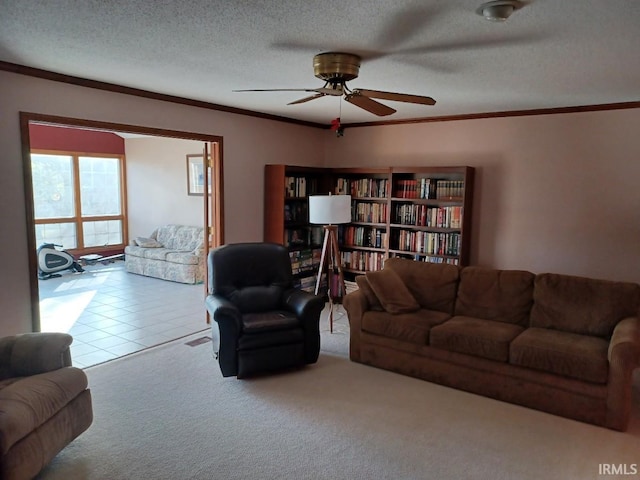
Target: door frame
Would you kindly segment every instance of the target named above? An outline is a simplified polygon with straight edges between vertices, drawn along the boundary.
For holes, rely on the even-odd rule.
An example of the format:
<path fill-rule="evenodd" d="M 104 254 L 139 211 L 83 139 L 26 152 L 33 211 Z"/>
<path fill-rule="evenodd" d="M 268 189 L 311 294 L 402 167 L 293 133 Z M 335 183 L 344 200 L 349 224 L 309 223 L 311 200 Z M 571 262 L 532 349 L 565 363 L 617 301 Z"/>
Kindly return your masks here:
<path fill-rule="evenodd" d="M 217 149 L 220 172 L 222 175 L 223 155 L 223 140 L 222 136 L 125 124 L 28 112 L 20 112 L 20 124 L 26 221 L 27 229 L 27 240 L 31 306 L 32 324 L 32 331 L 39 332 L 41 328 L 39 301 L 39 291 L 35 231 L 32 175 L 30 154 L 31 150 L 31 142 L 29 130 L 29 123 L 39 123 L 64 127 L 91 129 L 161 137 L 174 138 L 206 142 L 217 144 Z M 216 183 L 220 187 L 213 192 L 219 215 L 215 217 L 213 227 L 219 233 L 212 237 L 220 244 L 224 243 L 224 204 L 223 179 Z M 205 261 L 205 275 L 207 266 Z"/>

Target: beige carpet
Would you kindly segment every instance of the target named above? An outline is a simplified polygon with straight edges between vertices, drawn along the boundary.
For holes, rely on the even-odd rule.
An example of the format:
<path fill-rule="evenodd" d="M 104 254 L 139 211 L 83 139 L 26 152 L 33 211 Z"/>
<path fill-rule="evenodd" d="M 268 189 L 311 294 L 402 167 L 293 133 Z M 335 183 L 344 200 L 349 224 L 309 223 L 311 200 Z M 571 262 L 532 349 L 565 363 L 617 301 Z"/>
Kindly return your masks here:
<path fill-rule="evenodd" d="M 211 354 L 211 343 L 189 346 L 184 342 L 202 337 L 203 333 L 87 369 L 94 400 L 95 421 L 91 428 L 60 453 L 38 478 L 47 480 L 216 479 L 367 479 L 599 479 L 616 477 L 602 474 L 600 464 L 640 465 L 640 409 L 636 377 L 636 409 L 630 432 L 622 434 L 350 362 L 348 358 L 348 328 L 342 316 L 334 334 L 329 334 L 323 321 L 322 352 L 317 364 L 298 370 L 250 380 L 223 379 Z"/>

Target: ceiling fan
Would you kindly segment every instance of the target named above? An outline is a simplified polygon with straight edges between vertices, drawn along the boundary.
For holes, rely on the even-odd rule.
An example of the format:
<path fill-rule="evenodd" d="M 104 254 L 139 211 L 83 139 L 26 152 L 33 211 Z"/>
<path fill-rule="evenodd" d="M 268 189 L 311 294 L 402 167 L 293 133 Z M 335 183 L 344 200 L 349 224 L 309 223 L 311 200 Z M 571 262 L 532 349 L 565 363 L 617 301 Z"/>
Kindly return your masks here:
<path fill-rule="evenodd" d="M 289 103 L 290 105 L 303 103 L 326 96 L 343 96 L 346 101 L 378 116 L 385 116 L 395 113 L 396 110 L 373 99 L 388 100 L 418 104 L 433 105 L 437 102 L 431 97 L 365 89 L 349 89 L 345 83 L 358 77 L 361 60 L 360 56 L 354 54 L 337 52 L 326 52 L 315 55 L 313 62 L 315 76 L 326 82 L 322 88 L 296 89 L 267 89 L 233 90 L 237 92 L 278 91 L 297 91 L 310 92 L 314 94 Z"/>

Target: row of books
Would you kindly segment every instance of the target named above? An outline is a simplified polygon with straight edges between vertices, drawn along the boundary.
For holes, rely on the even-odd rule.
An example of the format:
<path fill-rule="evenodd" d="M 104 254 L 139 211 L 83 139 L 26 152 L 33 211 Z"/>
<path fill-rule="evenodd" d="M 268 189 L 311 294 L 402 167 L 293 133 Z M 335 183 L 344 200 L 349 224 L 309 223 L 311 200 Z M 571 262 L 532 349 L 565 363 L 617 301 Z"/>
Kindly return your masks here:
<path fill-rule="evenodd" d="M 386 229 L 382 228 L 355 226 L 342 226 L 338 232 L 338 240 L 341 245 L 377 248 L 385 248 L 387 244 L 387 234 Z"/>
<path fill-rule="evenodd" d="M 394 218 L 392 223 L 407 225 L 423 226 L 441 228 L 461 228 L 462 214 L 462 206 L 432 207 L 422 204 L 397 204 L 394 209 Z"/>
<path fill-rule="evenodd" d="M 320 245 L 323 243 L 323 228 L 320 226 L 311 226 L 313 227 L 297 228 L 288 228 L 284 230 L 284 246 L 289 247 Z"/>
<path fill-rule="evenodd" d="M 436 199 L 462 198 L 464 195 L 464 181 L 450 180 L 438 180 L 436 187 Z"/>
<path fill-rule="evenodd" d="M 346 269 L 360 271 L 376 271 L 383 268 L 385 256 L 383 253 L 376 252 L 356 251 L 349 251 L 345 252 L 341 252 L 341 257 L 343 268 Z"/>
<path fill-rule="evenodd" d="M 314 294 L 317 278 L 314 274 L 311 276 L 294 278 L 293 288 L 297 288 Z M 323 277 L 318 293 L 326 291 L 326 279 Z"/>
<path fill-rule="evenodd" d="M 348 194 L 354 197 L 363 197 L 386 198 L 388 194 L 389 183 L 388 179 L 364 178 L 358 179 L 342 178 L 338 178 L 336 182 L 335 193 L 338 194 Z"/>
<path fill-rule="evenodd" d="M 464 181 L 460 180 L 446 180 L 426 178 L 420 178 L 416 179 L 400 179 L 395 181 L 394 188 L 394 197 L 399 198 L 424 199 L 437 199 L 460 198 L 464 196 Z"/>
<path fill-rule="evenodd" d="M 427 255 L 413 254 L 409 255 L 400 253 L 392 253 L 391 256 L 411 259 L 415 261 L 420 261 L 432 263 L 443 263 L 455 265 L 459 265 L 459 259 L 457 258 L 446 257 L 434 256 Z"/>
<path fill-rule="evenodd" d="M 315 193 L 317 190 L 317 179 L 313 178 L 309 178 L 302 176 L 285 176 L 285 197 L 288 198 L 303 197 Z"/>
<path fill-rule="evenodd" d="M 314 248 L 312 249 L 306 249 L 290 251 L 289 254 L 291 260 L 292 272 L 295 275 L 310 271 L 317 270 L 319 266 L 321 255 L 321 248 Z"/>
<path fill-rule="evenodd" d="M 440 233 L 406 230 L 398 230 L 397 237 L 394 249 L 419 253 L 423 253 L 433 255 L 443 255 L 458 256 L 460 251 L 460 239 L 461 237 L 459 233 Z"/>
<path fill-rule="evenodd" d="M 307 223 L 308 219 L 308 201 L 293 201 L 285 204 L 284 209 L 284 218 L 285 222 Z"/>
<path fill-rule="evenodd" d="M 352 221 L 357 222 L 382 223 L 386 223 L 388 207 L 386 203 L 380 203 L 360 202 L 354 201 L 352 204 Z"/>

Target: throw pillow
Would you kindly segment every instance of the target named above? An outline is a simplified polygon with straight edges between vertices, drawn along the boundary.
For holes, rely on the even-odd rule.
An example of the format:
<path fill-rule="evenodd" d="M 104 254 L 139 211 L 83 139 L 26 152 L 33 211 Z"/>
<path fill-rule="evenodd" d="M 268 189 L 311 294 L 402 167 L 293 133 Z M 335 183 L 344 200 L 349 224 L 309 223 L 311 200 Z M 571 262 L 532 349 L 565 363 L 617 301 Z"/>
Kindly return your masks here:
<path fill-rule="evenodd" d="M 156 240 L 152 238 L 140 237 L 136 237 L 135 241 L 138 246 L 146 248 L 160 248 L 164 246 L 161 243 Z"/>
<path fill-rule="evenodd" d="M 384 310 L 379 300 L 375 294 L 366 276 L 364 275 L 358 275 L 355 279 L 360 291 L 361 291 L 367 300 L 370 310 L 380 311 Z"/>
<path fill-rule="evenodd" d="M 376 297 L 377 297 L 385 311 L 392 314 L 396 314 L 413 312 L 418 310 L 420 306 L 397 273 L 389 268 L 374 272 L 368 272 L 366 276 Z"/>

